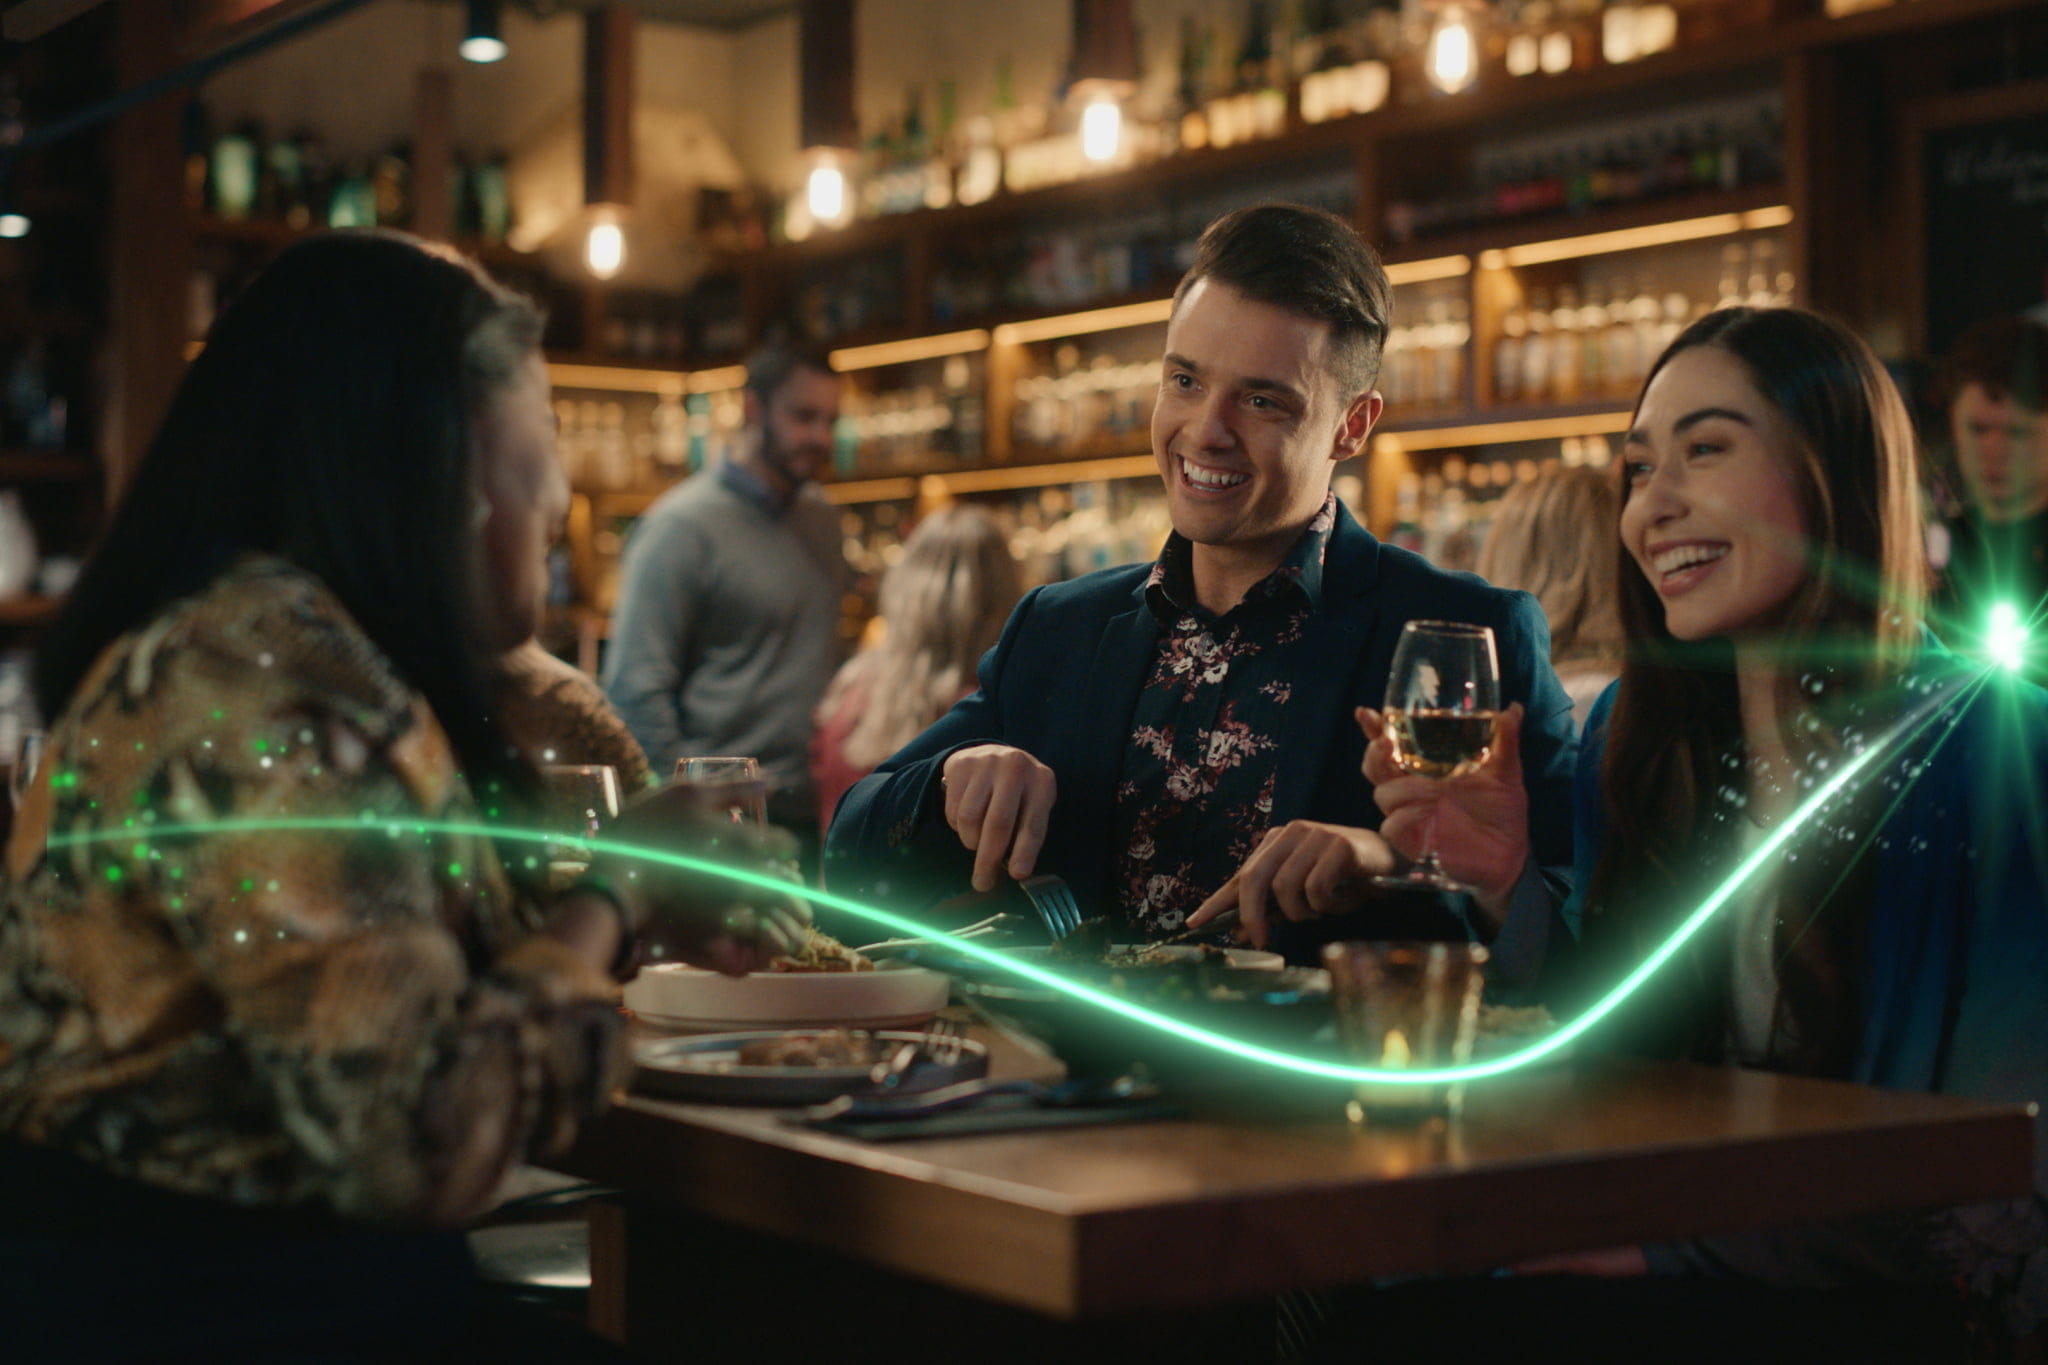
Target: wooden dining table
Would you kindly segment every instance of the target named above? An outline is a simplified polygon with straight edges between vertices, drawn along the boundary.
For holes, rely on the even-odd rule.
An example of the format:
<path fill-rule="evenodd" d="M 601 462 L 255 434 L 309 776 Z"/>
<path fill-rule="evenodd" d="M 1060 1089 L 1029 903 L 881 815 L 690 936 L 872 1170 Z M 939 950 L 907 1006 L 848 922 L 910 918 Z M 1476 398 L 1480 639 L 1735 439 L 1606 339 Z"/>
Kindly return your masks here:
<path fill-rule="evenodd" d="M 1581 1060 L 1472 1083 L 1459 1118 L 1417 1128 L 1356 1127 L 1340 1113 L 1209 1112 L 1147 1123 L 873 1143 L 797 1126 L 789 1111 L 623 1097 L 560 1165 L 623 1193 L 593 1214 L 593 1324 L 656 1358 L 720 1358 L 718 1331 L 741 1354 L 829 1350 L 851 1315 L 890 1312 L 896 1359 L 1127 1358 L 1177 1340 L 1234 1359 L 1270 1340 L 1274 1296 L 1392 1276 L 1480 1271 L 1536 1256 L 1837 1217 L 2023 1195 L 2032 1189 L 2033 1118 L 2028 1108 L 1731 1069 L 1620 1060 Z M 1043 1069 L 1044 1061 L 997 1045 L 997 1072 Z"/>

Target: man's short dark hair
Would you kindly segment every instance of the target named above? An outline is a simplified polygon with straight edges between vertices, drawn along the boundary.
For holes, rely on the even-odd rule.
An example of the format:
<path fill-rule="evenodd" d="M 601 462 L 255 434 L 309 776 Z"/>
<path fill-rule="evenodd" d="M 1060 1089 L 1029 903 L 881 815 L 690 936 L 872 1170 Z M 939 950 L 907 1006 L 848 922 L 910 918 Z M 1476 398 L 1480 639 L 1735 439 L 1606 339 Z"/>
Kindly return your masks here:
<path fill-rule="evenodd" d="M 799 371 L 812 370 L 829 376 L 834 374 L 827 347 L 812 340 L 776 337 L 765 342 L 747 360 L 745 389 L 753 394 L 764 410 L 778 391 Z"/>
<path fill-rule="evenodd" d="M 1992 400 L 2010 396 L 2015 403 L 2037 413 L 2048 409 L 2048 326 L 2026 317 L 2013 316 L 1984 320 L 1968 328 L 1953 345 L 1943 372 L 1943 398 L 1951 404 L 1967 384 L 1978 384 Z"/>
<path fill-rule="evenodd" d="M 1196 260 L 1175 290 L 1175 309 L 1195 282 L 1211 278 L 1259 301 L 1331 325 L 1334 369 L 1347 398 L 1371 388 L 1376 381 L 1391 310 L 1390 283 L 1376 253 L 1347 221 L 1325 211 L 1295 204 L 1267 203 L 1236 210 L 1212 222 L 1199 239 Z"/>

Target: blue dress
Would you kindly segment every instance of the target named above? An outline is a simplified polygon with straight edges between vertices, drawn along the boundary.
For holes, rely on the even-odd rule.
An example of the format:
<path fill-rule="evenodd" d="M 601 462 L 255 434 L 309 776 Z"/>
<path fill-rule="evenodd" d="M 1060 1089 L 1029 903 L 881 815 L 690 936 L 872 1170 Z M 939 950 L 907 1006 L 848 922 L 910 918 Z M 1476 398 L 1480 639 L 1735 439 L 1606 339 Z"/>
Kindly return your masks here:
<path fill-rule="evenodd" d="M 1935 717 L 1913 741 L 1880 758 L 1865 780 L 1897 784 L 1900 796 L 1878 830 L 1860 979 L 1860 1021 L 1850 1078 L 1863 1084 L 2025 1104 L 2048 1100 L 2048 690 L 1998 674 L 1986 680 L 1931 642 L 1904 681 L 1902 711 Z M 1648 1249 L 1655 1270 L 1746 1275 L 1784 1284 L 1826 1288 L 1872 1281 L 1959 1283 L 1998 1306 L 2008 1330 L 2024 1332 L 2048 1318 L 2048 1148 L 2037 1124 L 2034 1199 L 1956 1210 L 1851 1220 Z M 1619 685 L 1604 693 L 1588 720 L 1575 779 L 1575 891 L 1562 916 L 1575 933 L 1606 835 L 1600 788 L 1607 725 Z"/>

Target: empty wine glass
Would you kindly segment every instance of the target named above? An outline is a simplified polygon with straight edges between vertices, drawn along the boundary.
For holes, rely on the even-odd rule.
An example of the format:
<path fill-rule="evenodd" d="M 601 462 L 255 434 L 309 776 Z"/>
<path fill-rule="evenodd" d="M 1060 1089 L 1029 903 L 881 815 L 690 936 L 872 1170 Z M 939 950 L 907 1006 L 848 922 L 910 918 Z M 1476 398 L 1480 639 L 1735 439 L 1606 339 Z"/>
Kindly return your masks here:
<path fill-rule="evenodd" d="M 677 762 L 673 783 L 690 791 L 693 803 L 714 818 L 728 823 L 761 825 L 766 823 L 766 789 L 757 760 L 752 757 L 711 756 L 685 758 Z"/>
<path fill-rule="evenodd" d="M 1441 780 L 1474 771 L 1491 752 L 1500 704 L 1494 635 L 1488 627 L 1456 622 L 1417 620 L 1405 624 L 1389 674 L 1384 715 L 1396 762 L 1407 772 Z M 1445 873 L 1435 849 L 1434 819 L 1425 830 L 1423 854 L 1406 873 L 1373 879 L 1382 888 L 1466 892 L 1472 889 Z"/>
<path fill-rule="evenodd" d="M 46 735 L 42 730 L 22 730 L 15 743 L 8 771 L 8 792 L 12 808 L 19 810 L 32 784 L 46 745 Z"/>
<path fill-rule="evenodd" d="M 590 867 L 589 840 L 599 834 L 603 825 L 617 816 L 620 808 L 620 783 L 616 768 L 608 764 L 546 765 L 541 769 L 548 791 L 546 821 L 550 831 L 565 837 L 548 845 L 550 881 L 560 886 L 574 880 Z"/>

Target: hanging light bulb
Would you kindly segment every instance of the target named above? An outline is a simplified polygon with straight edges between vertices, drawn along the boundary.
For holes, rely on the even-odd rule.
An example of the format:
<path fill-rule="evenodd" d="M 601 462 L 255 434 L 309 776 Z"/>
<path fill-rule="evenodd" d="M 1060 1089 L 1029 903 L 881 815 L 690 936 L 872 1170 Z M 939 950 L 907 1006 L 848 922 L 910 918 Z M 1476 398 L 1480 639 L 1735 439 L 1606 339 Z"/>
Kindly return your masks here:
<path fill-rule="evenodd" d="M 465 60 L 479 64 L 490 64 L 501 60 L 508 54 L 508 47 L 501 35 L 499 0 L 467 0 L 464 36 L 458 45 L 458 53 Z"/>
<path fill-rule="evenodd" d="M 840 226 L 848 220 L 850 206 L 845 174 L 836 157 L 828 152 L 819 152 L 806 180 L 806 202 L 813 220 L 821 226 Z"/>
<path fill-rule="evenodd" d="M 608 279 L 617 274 L 623 263 L 625 251 L 622 226 L 617 211 L 604 206 L 592 208 L 586 244 L 586 262 L 593 275 L 601 279 Z"/>
<path fill-rule="evenodd" d="M 1442 11 L 1430 35 L 1428 43 L 1427 68 L 1430 81 L 1445 93 L 1456 93 L 1470 86 L 1477 74 L 1477 46 L 1469 14 L 1462 5 L 1451 4 Z"/>
<path fill-rule="evenodd" d="M 1122 116 L 1119 104 L 1108 92 L 1096 94 L 1085 106 L 1081 118 L 1081 139 L 1083 154 L 1091 162 L 1106 163 L 1115 159 L 1120 148 L 1122 129 Z"/>

